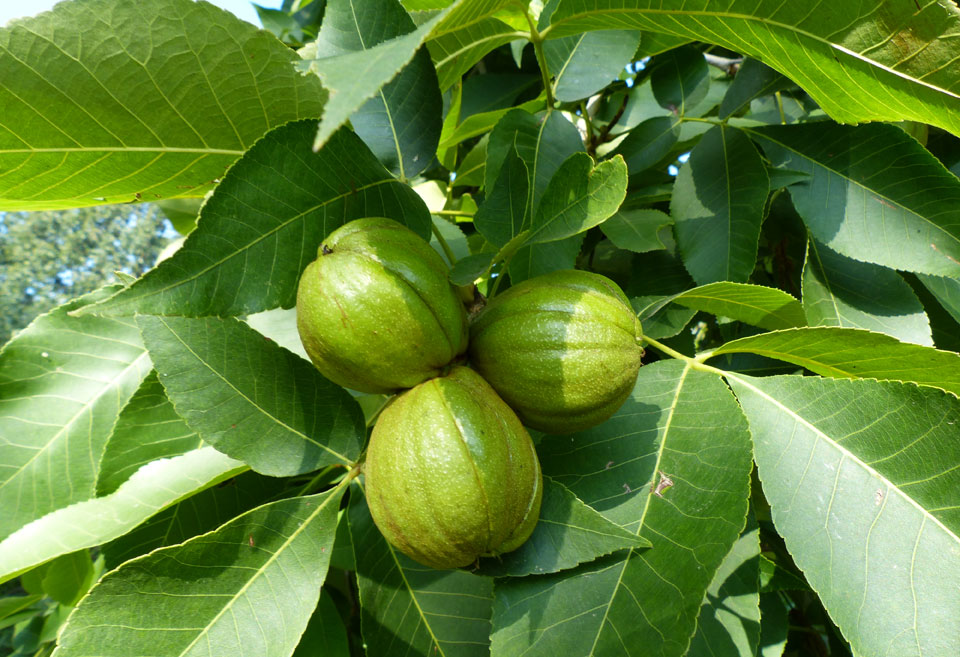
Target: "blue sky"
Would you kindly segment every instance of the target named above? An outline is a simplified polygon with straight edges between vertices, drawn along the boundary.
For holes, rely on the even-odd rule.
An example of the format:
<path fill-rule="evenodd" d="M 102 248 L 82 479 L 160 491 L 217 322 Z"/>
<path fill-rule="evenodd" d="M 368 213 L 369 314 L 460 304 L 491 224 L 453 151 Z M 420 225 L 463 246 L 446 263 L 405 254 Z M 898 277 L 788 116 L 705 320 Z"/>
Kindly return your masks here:
<path fill-rule="evenodd" d="M 34 15 L 51 9 L 59 0 L 0 0 L 0 26 L 5 25 L 10 19 Z M 259 26 L 260 24 L 255 11 L 249 0 L 208 0 L 213 4 L 228 10 L 244 20 Z M 282 4 L 282 0 L 258 0 L 257 4 L 266 7 L 277 8 Z M 145 2 L 150 0 L 139 0 Z"/>

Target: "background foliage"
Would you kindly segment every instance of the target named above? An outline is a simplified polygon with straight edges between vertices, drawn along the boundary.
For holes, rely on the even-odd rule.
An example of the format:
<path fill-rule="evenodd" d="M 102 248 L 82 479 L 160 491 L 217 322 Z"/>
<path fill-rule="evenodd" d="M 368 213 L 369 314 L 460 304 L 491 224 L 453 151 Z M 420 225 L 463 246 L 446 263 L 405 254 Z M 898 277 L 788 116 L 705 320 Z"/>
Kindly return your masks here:
<path fill-rule="evenodd" d="M 267 32 L 192 0 L 67 0 L 53 11 L 0 29 L 0 211 L 4 331 L 43 311 L 0 350 L 0 651 L 16 655 L 492 655 L 942 656 L 960 655 L 960 48 L 960 10 L 952 0 L 795 4 L 737 0 L 558 0 L 529 4 L 497 0 L 312 0 L 259 11 Z M 534 435 L 546 480 L 538 529 L 521 549 L 468 570 L 434 571 L 405 558 L 383 539 L 367 512 L 358 460 L 384 395 L 356 395 L 323 379 L 303 357 L 291 311 L 299 275 L 327 233 L 349 220 L 374 214 L 402 221 L 442 253 L 456 282 L 489 297 L 526 278 L 571 266 L 603 273 L 621 284 L 644 326 L 646 354 L 633 394 L 608 422 L 570 436 Z M 160 212 L 187 238 L 173 256 L 152 266 L 169 231 Z M 124 202 L 108 214 L 86 208 Z"/>

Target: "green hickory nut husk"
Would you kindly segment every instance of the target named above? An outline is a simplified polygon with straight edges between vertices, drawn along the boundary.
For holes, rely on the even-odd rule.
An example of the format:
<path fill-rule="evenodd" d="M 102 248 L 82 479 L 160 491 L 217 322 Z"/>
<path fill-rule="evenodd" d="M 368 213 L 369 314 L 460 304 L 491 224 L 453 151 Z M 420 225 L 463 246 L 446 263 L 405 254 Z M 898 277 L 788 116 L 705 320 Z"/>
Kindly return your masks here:
<path fill-rule="evenodd" d="M 440 570 L 468 566 L 482 556 L 493 556 L 515 550 L 528 539 L 538 520 L 542 494 L 542 476 L 533 441 L 513 411 L 475 371 L 457 365 L 446 375 L 431 379 L 397 396 L 382 412 L 371 435 L 364 467 L 367 501 L 375 524 L 393 546 L 420 563 Z"/>
<path fill-rule="evenodd" d="M 526 426 L 553 434 L 571 433 L 597 425 L 615 413 L 631 393 L 636 381 L 643 353 L 641 325 L 622 290 L 611 280 L 599 274 L 577 270 L 564 270 L 550 273 L 521 282 L 490 301 L 472 320 L 470 331 L 470 363 L 517 413 Z"/>
<path fill-rule="evenodd" d="M 317 259 L 306 267 L 301 277 L 297 297 L 297 325 L 304 348 L 319 371 L 336 384 L 362 392 L 383 393 L 409 388 L 437 374 L 467 347 L 467 323 L 464 307 L 449 279 L 446 265 L 429 244 L 399 222 L 384 218 L 365 218 L 352 221 L 330 233 L 319 248 Z"/>

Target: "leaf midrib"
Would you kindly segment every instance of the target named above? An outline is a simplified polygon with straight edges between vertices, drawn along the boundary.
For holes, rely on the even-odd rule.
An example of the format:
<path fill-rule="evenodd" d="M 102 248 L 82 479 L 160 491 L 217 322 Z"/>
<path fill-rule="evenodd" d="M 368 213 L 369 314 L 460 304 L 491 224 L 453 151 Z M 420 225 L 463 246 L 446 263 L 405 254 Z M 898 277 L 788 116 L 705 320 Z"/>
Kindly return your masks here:
<path fill-rule="evenodd" d="M 811 40 L 839 51 L 893 75 L 960 100 L 960 95 L 943 88 L 895 70 L 872 59 L 868 58 L 831 41 L 802 29 L 763 17 L 736 13 L 711 11 L 669 10 L 645 8 L 633 10 L 639 15 L 659 15 L 672 17 L 681 16 L 698 16 L 721 19 L 732 19 L 758 23 L 768 28 L 773 27 Z M 598 9 L 576 13 L 564 16 L 541 32 L 541 37 L 546 39 L 551 31 L 568 22 L 572 22 L 580 19 L 609 14 L 622 14 L 629 10 L 622 8 L 614 9 Z M 691 35 L 660 26 L 660 31 L 673 36 L 686 37 Z"/>
<path fill-rule="evenodd" d="M 911 506 L 920 511 L 921 515 L 941 529 L 960 546 L 960 537 L 942 523 L 937 517 L 933 515 L 899 487 L 852 452 L 833 439 L 813 424 L 779 401 L 735 374 L 726 371 L 725 378 L 733 380 L 742 385 L 778 409 L 815 434 L 817 438 L 822 440 L 835 449 L 843 456 L 847 458 L 865 470 L 868 474 L 885 485 L 888 490 L 892 490 Z"/>
<path fill-rule="evenodd" d="M 261 577 L 268 567 L 289 547 L 290 543 L 309 527 L 319 513 L 335 498 L 340 499 L 337 493 L 342 492 L 342 486 L 338 489 L 333 489 L 328 496 L 290 535 L 277 549 L 263 565 L 254 572 L 243 586 L 231 598 L 210 622 L 206 624 L 191 643 L 179 653 L 178 657 L 185 657 L 201 638 L 207 635 L 210 629 L 243 594 L 247 591 L 254 581 Z M 203 536 L 208 536 L 220 530 L 218 529 Z"/>
<path fill-rule="evenodd" d="M 338 452 L 298 430 L 290 426 L 279 418 L 269 412 L 240 390 L 230 381 L 225 377 L 210 363 L 193 350 L 165 320 L 164 316 L 154 316 L 174 338 L 175 337 L 192 356 L 238 395 L 264 416 L 285 429 L 324 450 L 338 459 L 345 465 L 351 465 L 352 461 Z"/>

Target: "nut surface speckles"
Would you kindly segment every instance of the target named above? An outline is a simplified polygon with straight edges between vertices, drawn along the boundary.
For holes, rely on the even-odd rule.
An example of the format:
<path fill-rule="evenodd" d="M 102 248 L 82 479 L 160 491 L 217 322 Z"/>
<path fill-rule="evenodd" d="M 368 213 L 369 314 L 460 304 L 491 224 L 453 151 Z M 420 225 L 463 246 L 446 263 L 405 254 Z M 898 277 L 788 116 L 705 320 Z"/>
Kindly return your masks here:
<path fill-rule="evenodd" d="M 495 297 L 473 319 L 470 330 L 470 363 L 516 412 L 527 426 L 550 433 L 568 433 L 589 428 L 609 418 L 628 397 L 636 381 L 643 351 L 640 346 L 641 326 L 624 294 L 614 282 L 601 275 L 578 270 L 563 270 L 524 281 Z"/>
<path fill-rule="evenodd" d="M 386 218 L 364 218 L 348 223 L 328 235 L 318 251 L 318 258 L 305 269 L 301 277 L 297 298 L 297 325 L 305 350 L 322 374 L 337 384 L 363 392 L 382 393 L 411 387 L 437 374 L 467 347 L 466 313 L 448 279 L 446 266 L 438 254 L 422 239 L 403 225 Z"/>
<path fill-rule="evenodd" d="M 419 563 L 440 569 L 468 566 L 480 556 L 492 556 L 514 550 L 527 540 L 537 523 L 542 493 L 542 477 L 534 445 L 518 418 L 479 375 L 466 367 L 455 367 L 445 376 L 434 378 L 398 396 L 381 414 L 371 436 L 364 468 L 367 500 L 373 520 L 389 542 Z"/>

